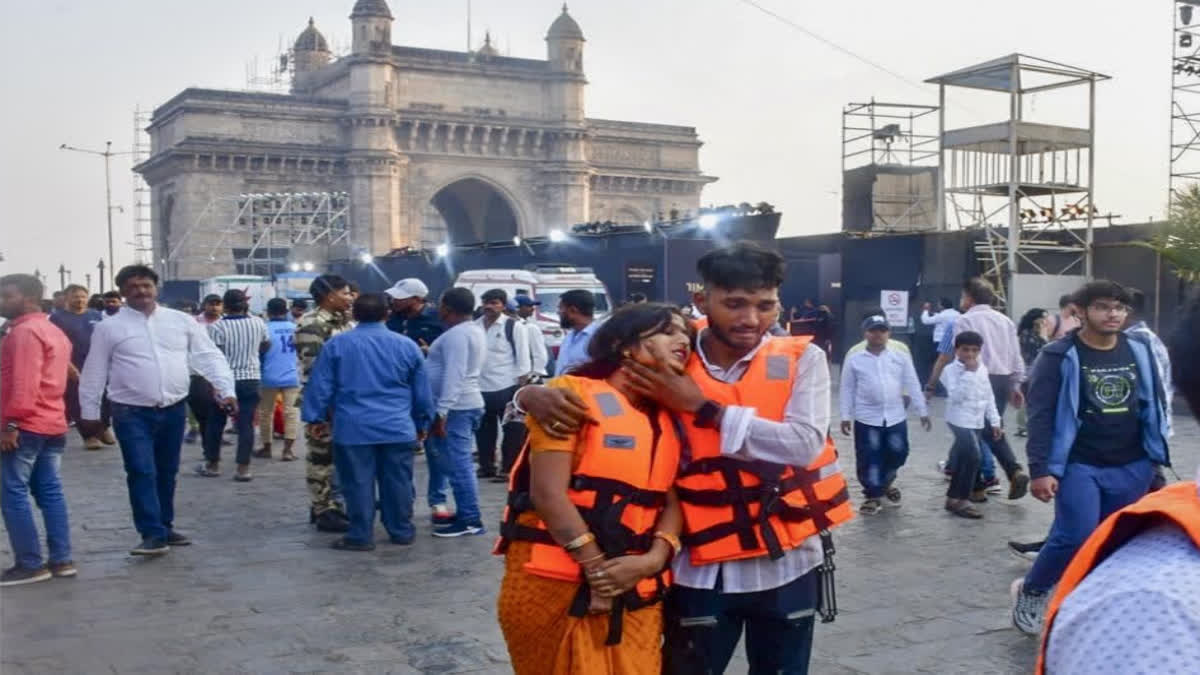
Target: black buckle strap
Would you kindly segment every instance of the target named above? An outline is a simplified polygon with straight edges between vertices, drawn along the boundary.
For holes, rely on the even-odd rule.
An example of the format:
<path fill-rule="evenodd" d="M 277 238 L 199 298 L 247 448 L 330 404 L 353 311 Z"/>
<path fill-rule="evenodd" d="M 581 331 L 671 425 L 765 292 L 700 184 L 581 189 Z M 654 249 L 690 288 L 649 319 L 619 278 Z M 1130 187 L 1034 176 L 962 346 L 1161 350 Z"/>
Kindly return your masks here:
<path fill-rule="evenodd" d="M 821 619 L 822 623 L 830 623 L 834 621 L 838 612 L 834 572 L 836 568 L 834 561 L 835 550 L 831 533 L 827 530 L 822 530 L 819 534 L 821 540 L 823 552 L 823 561 L 818 568 L 819 588 L 816 610 Z"/>

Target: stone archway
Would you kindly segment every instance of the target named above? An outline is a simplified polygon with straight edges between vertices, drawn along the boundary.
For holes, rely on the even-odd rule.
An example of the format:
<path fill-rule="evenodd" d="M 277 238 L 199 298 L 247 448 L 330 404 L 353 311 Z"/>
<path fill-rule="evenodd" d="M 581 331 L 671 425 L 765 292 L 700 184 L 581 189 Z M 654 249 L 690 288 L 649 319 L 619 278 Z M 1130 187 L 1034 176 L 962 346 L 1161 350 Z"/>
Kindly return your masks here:
<path fill-rule="evenodd" d="M 464 177 L 447 184 L 434 194 L 425 210 L 425 239 L 436 243 L 448 242 L 454 245 L 468 245 L 486 243 L 509 243 L 521 232 L 518 213 L 513 204 L 503 191 L 491 183 L 476 177 Z"/>

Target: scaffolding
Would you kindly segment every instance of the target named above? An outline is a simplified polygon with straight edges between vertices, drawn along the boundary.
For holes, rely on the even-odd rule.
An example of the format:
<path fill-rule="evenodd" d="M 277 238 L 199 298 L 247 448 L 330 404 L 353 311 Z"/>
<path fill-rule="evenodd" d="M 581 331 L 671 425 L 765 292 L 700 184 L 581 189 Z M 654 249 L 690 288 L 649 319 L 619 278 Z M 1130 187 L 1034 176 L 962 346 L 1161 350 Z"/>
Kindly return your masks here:
<path fill-rule="evenodd" d="M 1017 312 L 1021 305 L 1012 298 L 1013 285 L 1021 275 L 1092 276 L 1093 221 L 1098 215 L 1093 199 L 1095 107 L 1096 85 L 1105 75 L 1021 54 L 1014 54 L 927 80 L 939 86 L 939 226 L 983 230 L 987 236 L 976 248 L 986 276 L 993 284 L 1011 314 Z M 966 88 L 1008 95 L 1008 119 L 994 123 L 946 130 L 946 101 L 949 88 Z M 1036 123 L 1026 119 L 1027 96 L 1071 87 L 1087 87 L 1085 123 L 1069 126 Z"/>
<path fill-rule="evenodd" d="M 1200 33 L 1191 32 L 1200 29 L 1200 25 L 1193 26 L 1194 19 L 1200 24 L 1200 15 L 1196 15 L 1200 0 L 1174 0 L 1172 4 L 1173 22 L 1172 42 L 1173 46 L 1172 91 L 1170 141 L 1171 149 L 1170 153 L 1169 202 L 1183 189 L 1200 179 Z"/>
<path fill-rule="evenodd" d="M 281 192 L 226 195 L 211 199 L 193 223 L 171 247 L 167 257 L 167 269 L 176 276 L 181 263 L 231 264 L 235 273 L 269 276 L 286 271 L 296 259 L 298 250 L 307 254 L 318 249 L 328 250 L 340 245 L 349 252 L 353 245 L 349 220 L 349 200 L 347 192 Z"/>
<path fill-rule="evenodd" d="M 936 228 L 936 173 L 938 169 L 938 138 L 935 127 L 937 106 L 878 102 L 873 99 L 865 103 L 849 103 L 842 110 L 843 231 L 924 231 Z"/>
<path fill-rule="evenodd" d="M 153 260 L 152 220 L 151 205 L 151 190 L 141 173 L 133 171 L 132 184 L 133 188 L 132 217 L 133 244 L 136 263 L 145 264 Z M 152 116 L 151 111 L 143 110 L 139 107 L 135 107 L 133 122 L 132 166 L 137 166 L 147 161 L 151 154 L 151 145 L 149 136 L 146 130 L 149 126 Z"/>

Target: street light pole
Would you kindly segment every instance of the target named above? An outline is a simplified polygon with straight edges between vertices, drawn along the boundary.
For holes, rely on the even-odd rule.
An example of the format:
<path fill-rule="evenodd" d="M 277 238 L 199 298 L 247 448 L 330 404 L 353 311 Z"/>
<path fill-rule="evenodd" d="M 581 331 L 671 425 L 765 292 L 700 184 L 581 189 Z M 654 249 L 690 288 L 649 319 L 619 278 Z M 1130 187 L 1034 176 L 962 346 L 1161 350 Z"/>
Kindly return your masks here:
<path fill-rule="evenodd" d="M 105 283 L 105 266 L 104 259 L 100 258 L 97 267 L 99 274 L 98 274 L 100 290 L 100 293 L 104 293 Z"/>
<path fill-rule="evenodd" d="M 60 145 L 60 149 L 99 156 L 104 158 L 105 165 L 106 211 L 108 249 L 108 268 L 111 274 L 115 268 L 114 253 L 114 240 L 112 218 L 112 210 L 122 208 L 118 206 L 113 206 L 111 198 L 111 160 L 113 156 L 130 155 L 134 152 L 111 152 L 112 141 L 106 141 L 104 152 L 71 146 L 64 143 Z M 100 283 L 103 288 L 104 281 L 102 269 Z"/>

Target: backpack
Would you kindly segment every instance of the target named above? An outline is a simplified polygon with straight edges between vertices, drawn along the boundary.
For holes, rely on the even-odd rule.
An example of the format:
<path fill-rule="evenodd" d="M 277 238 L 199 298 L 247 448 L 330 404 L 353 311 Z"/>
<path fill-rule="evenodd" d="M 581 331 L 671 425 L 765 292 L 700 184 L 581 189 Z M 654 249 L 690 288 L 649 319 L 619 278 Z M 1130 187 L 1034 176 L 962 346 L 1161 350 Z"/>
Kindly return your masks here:
<path fill-rule="evenodd" d="M 510 317 L 506 317 L 507 320 L 504 329 L 505 336 L 510 345 L 511 352 L 515 363 L 517 356 L 514 334 L 516 321 Z"/>

